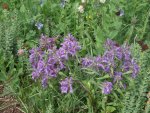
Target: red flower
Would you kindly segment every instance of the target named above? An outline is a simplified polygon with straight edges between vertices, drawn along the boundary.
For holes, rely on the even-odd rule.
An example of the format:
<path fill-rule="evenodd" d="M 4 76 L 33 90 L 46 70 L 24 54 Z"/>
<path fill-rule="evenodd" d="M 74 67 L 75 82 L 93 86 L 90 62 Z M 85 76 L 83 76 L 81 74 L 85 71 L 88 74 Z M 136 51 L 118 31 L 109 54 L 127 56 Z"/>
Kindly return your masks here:
<path fill-rule="evenodd" d="M 8 4 L 7 3 L 3 3 L 2 6 L 2 8 L 8 10 L 9 8 Z"/>

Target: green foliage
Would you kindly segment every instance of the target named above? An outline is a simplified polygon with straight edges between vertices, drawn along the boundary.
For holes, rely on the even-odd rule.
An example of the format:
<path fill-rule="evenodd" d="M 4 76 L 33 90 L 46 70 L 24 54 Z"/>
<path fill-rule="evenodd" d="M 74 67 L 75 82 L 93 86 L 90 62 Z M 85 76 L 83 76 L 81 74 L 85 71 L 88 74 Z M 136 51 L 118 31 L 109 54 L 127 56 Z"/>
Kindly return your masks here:
<path fill-rule="evenodd" d="M 0 26 L 0 49 L 2 49 L 2 51 L 5 55 L 3 56 L 7 58 L 10 55 L 15 52 L 16 46 L 15 48 L 16 44 L 16 43 L 20 27 L 19 26 L 17 14 L 16 13 L 18 12 L 14 11 L 15 12 L 11 13 L 6 10 L 3 11 L 3 16 L 1 17 Z"/>
<path fill-rule="evenodd" d="M 136 79 L 134 87 L 125 93 L 123 102 L 123 106 L 122 113 L 144 113 L 144 112 L 146 113 L 145 110 L 146 103 L 148 100 L 146 96 L 150 89 L 149 90 L 150 82 L 150 69 L 148 65 L 149 65 L 150 58 L 149 56 L 150 52 L 146 53 L 147 52 L 139 52 L 139 46 L 138 44 L 134 44 L 132 49 L 134 49 L 134 53 L 133 53 L 135 57 L 139 62 L 139 63 L 141 66 L 141 73 L 139 74 L 137 79 Z M 148 107 L 147 111 L 149 111 L 150 110 Z"/>
<path fill-rule="evenodd" d="M 86 4 L 81 4 L 81 0 L 67 0 L 64 9 L 60 4 L 60 0 L 43 0 L 43 6 L 40 6 L 40 0 L 1 0 L 0 3 L 0 83 L 4 84 L 5 90 L 1 97 L 9 93 L 15 96 L 21 105 L 21 109 L 26 113 L 149 113 L 150 107 L 146 103 L 148 99 L 146 96 L 148 91 L 150 91 L 150 52 L 148 51 L 141 52 L 141 47 L 134 41 L 142 39 L 150 46 L 150 25 L 150 4 L 149 0 L 107 0 L 104 4 L 100 3 L 100 0 L 87 0 Z M 134 57 L 140 65 L 141 69 L 140 73 L 134 82 L 130 80 L 130 84 L 126 90 L 122 90 L 116 89 L 111 95 L 105 96 L 101 94 L 100 87 L 95 81 L 100 82 L 108 77 L 107 75 L 100 78 L 97 78 L 100 74 L 92 70 L 86 69 L 81 70 L 78 64 L 79 60 L 77 58 L 76 63 L 69 62 L 68 66 L 70 66 L 70 72 L 66 73 L 61 72 L 59 75 L 65 77 L 69 75 L 73 75 L 78 82 L 74 83 L 74 94 L 70 95 L 71 94 L 64 95 L 59 92 L 59 84 L 50 79 L 48 89 L 43 89 L 38 81 L 34 82 L 31 78 L 31 71 L 28 58 L 29 54 L 28 50 L 36 45 L 38 38 L 42 33 L 51 37 L 56 36 L 62 40 L 61 37 L 71 32 L 79 41 L 83 48 L 77 56 L 79 58 L 87 55 L 96 56 L 94 55 L 102 54 L 104 49 L 103 44 L 108 37 L 120 43 L 128 42 L 132 44 L 131 50 Z M 44 27 L 39 31 L 34 25 L 38 22 L 44 23 Z M 123 16 L 117 16 L 116 13 L 119 9 L 123 9 L 126 14 Z M 24 49 L 25 53 L 21 56 L 17 56 L 18 49 Z M 78 10 L 79 4 L 84 6 L 84 13 L 80 13 Z M 8 3 L 9 9 L 5 10 L 1 7 L 3 3 Z M 82 80 L 83 82 L 78 81 L 78 80 Z M 137 36 L 135 40 L 134 36 Z"/>

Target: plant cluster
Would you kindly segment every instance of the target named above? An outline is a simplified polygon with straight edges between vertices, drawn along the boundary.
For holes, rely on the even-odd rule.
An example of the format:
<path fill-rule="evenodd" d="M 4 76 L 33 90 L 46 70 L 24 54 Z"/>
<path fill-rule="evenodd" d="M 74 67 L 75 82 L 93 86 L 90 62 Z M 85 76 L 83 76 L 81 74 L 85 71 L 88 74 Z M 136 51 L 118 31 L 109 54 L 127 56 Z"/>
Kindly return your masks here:
<path fill-rule="evenodd" d="M 102 93 L 105 94 L 110 94 L 113 88 L 113 84 L 118 84 L 120 87 L 125 88 L 127 83 L 123 83 L 126 75 L 126 73 L 131 73 L 131 78 L 135 78 L 139 72 L 139 66 L 131 55 L 130 51 L 129 46 L 125 45 L 120 46 L 115 42 L 109 39 L 108 39 L 105 44 L 106 51 L 105 51 L 103 56 L 99 56 L 91 58 L 82 58 L 82 67 L 86 68 L 90 68 L 94 69 L 100 73 L 100 76 L 107 74 L 110 76 L 110 81 L 106 81 L 106 79 L 102 84 Z M 35 81 L 40 78 L 42 82 L 42 86 L 45 87 L 47 86 L 49 77 L 50 78 L 57 77 L 58 73 L 64 69 L 69 67 L 65 67 L 65 63 L 69 60 L 69 57 L 74 56 L 76 55 L 77 51 L 78 51 L 82 48 L 79 45 L 79 44 L 75 38 L 70 34 L 63 40 L 65 41 L 59 45 L 62 45 L 58 48 L 56 45 L 56 38 L 49 38 L 43 35 L 41 37 L 39 47 L 31 49 L 30 52 L 30 62 L 32 66 L 33 71 L 32 73 L 32 77 Z M 60 82 L 61 86 L 61 92 L 64 93 L 73 92 L 72 83 L 72 77 L 68 78 L 66 78 L 62 81 Z"/>
<path fill-rule="evenodd" d="M 56 39 L 52 38 L 47 38 L 47 37 L 42 35 L 40 40 L 40 44 L 39 47 L 35 48 L 34 47 L 31 51 L 30 49 L 30 61 L 32 65 L 33 70 L 32 74 L 32 78 L 36 80 L 37 78 L 41 78 L 42 79 L 42 83 L 43 87 L 46 87 L 47 83 L 49 78 L 56 77 L 59 72 L 60 71 L 65 68 L 65 64 L 64 64 L 71 56 L 75 56 L 77 51 L 80 50 L 80 47 L 78 43 L 74 37 L 70 34 L 64 39 L 64 42 L 60 44 L 61 46 L 59 49 L 56 45 Z M 64 92 L 63 90 L 61 91 Z M 62 89 L 64 88 L 60 88 Z"/>
<path fill-rule="evenodd" d="M 121 82 L 125 77 L 123 76 L 126 76 L 125 73 L 131 73 L 131 77 L 134 78 L 136 77 L 139 72 L 139 67 L 138 65 L 132 56 L 131 57 L 130 47 L 125 44 L 125 45 L 120 46 L 115 42 L 111 41 L 113 40 L 108 39 L 105 44 L 106 52 L 105 50 L 104 55 L 91 58 L 87 58 L 87 57 L 82 59 L 82 66 L 87 68 L 91 68 L 96 70 L 100 72 L 103 76 L 104 73 L 109 75 L 111 79 L 111 82 L 105 81 L 104 83 L 104 87 L 102 92 L 105 94 L 109 94 L 112 90 L 112 82 L 115 83 L 119 84 L 121 88 L 122 87 L 125 87 L 125 84 Z"/>
<path fill-rule="evenodd" d="M 150 28 L 149 24 L 150 12 L 149 0 L 98 0 L 0 0 L 0 95 L 4 99 L 0 99 L 0 113 L 10 108 L 12 104 L 10 101 L 7 106 L 5 106 L 4 97 L 11 94 L 13 99 L 17 100 L 20 106 L 18 109 L 19 110 L 25 113 L 149 113 L 150 109 L 149 103 L 150 79 L 149 75 L 150 55 L 149 49 L 150 41 Z"/>

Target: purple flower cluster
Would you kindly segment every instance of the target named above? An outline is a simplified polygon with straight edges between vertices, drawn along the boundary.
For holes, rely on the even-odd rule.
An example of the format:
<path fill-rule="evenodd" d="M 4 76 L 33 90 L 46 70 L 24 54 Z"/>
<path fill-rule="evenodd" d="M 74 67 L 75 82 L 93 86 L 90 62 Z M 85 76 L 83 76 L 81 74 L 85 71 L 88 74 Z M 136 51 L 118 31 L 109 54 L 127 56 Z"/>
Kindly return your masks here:
<path fill-rule="evenodd" d="M 45 50 L 52 49 L 56 46 L 55 43 L 56 39 L 54 38 L 49 38 L 45 36 L 42 34 L 40 40 L 39 44 L 40 42 L 40 48 L 45 49 Z"/>
<path fill-rule="evenodd" d="M 39 47 L 31 49 L 30 52 L 30 57 L 29 59 L 32 66 L 33 71 L 32 72 L 32 78 L 35 80 L 39 78 L 43 80 L 41 80 L 43 87 L 46 87 L 49 78 L 57 77 L 58 72 L 63 69 L 65 68 L 65 63 L 68 59 L 70 56 L 74 56 L 76 53 L 80 48 L 79 44 L 73 36 L 69 34 L 64 40 L 64 41 L 61 45 L 61 47 L 57 49 L 56 44 L 56 39 L 54 38 L 49 38 L 43 35 L 41 37 Z"/>
<path fill-rule="evenodd" d="M 68 78 L 66 78 L 60 82 L 61 86 L 61 93 L 73 93 L 72 82 L 72 77 Z"/>
<path fill-rule="evenodd" d="M 105 46 L 105 50 L 106 49 L 103 55 L 101 56 L 94 57 L 90 58 L 83 58 L 82 61 L 82 66 L 86 68 L 92 68 L 105 73 L 108 73 L 113 80 L 113 83 L 117 83 L 121 81 L 123 78 L 123 73 L 125 73 L 129 71 L 131 71 L 132 75 L 130 76 L 133 78 L 135 78 L 139 72 L 139 67 L 135 60 L 132 57 L 130 51 L 130 47 L 126 45 L 120 46 L 116 43 L 113 41 L 109 39 L 107 39 L 107 40 L 104 46 Z M 107 89 L 111 88 L 110 89 L 109 91 L 103 90 L 102 92 L 105 94 L 109 94 L 107 93 L 111 91 L 112 84 L 111 87 L 107 87 L 109 88 Z M 105 89 L 106 85 L 105 84 L 103 89 Z"/>
<path fill-rule="evenodd" d="M 113 84 L 110 82 L 106 82 L 108 81 L 104 82 L 103 81 L 102 87 L 103 85 L 102 92 L 104 94 L 110 94 L 113 88 Z"/>
<path fill-rule="evenodd" d="M 77 51 L 79 51 L 81 48 L 78 43 L 76 39 L 70 34 L 68 34 L 68 35 L 64 40 L 64 41 L 61 45 L 61 46 L 57 52 L 56 54 L 61 58 L 59 59 L 63 59 L 67 60 L 69 56 L 75 56 Z"/>

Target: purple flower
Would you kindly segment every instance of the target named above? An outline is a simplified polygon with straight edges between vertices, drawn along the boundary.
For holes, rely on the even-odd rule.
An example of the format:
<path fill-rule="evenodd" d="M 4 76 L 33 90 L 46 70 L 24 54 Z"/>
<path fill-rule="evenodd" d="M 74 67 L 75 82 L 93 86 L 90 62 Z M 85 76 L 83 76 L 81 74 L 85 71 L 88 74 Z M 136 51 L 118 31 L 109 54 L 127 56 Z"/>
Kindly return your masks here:
<path fill-rule="evenodd" d="M 43 76 L 42 79 L 41 83 L 42 81 L 42 85 L 45 89 L 47 87 L 48 83 L 48 77 L 47 76 Z"/>
<path fill-rule="evenodd" d="M 131 62 L 129 61 L 123 61 L 123 65 L 120 67 L 122 68 L 124 72 L 126 72 L 130 70 Z"/>
<path fill-rule="evenodd" d="M 56 54 L 58 58 L 59 56 L 59 59 L 66 60 L 68 60 L 68 56 L 67 51 L 63 48 L 59 48 L 59 50 L 57 50 Z"/>
<path fill-rule="evenodd" d="M 122 60 L 123 56 L 123 51 L 121 47 L 116 47 L 115 52 L 116 57 L 120 60 Z"/>
<path fill-rule="evenodd" d="M 114 54 L 114 52 L 112 51 L 106 51 L 102 57 L 101 65 L 102 63 L 103 65 L 102 69 L 105 70 L 103 71 L 109 73 L 112 66 L 113 68 L 115 66 L 114 57 L 115 59 Z"/>
<path fill-rule="evenodd" d="M 46 72 L 44 74 L 50 77 L 56 77 L 58 73 L 58 71 L 57 67 L 54 67 L 54 65 L 49 65 L 45 66 L 44 72 Z"/>
<path fill-rule="evenodd" d="M 61 88 L 61 93 L 73 93 L 72 82 L 72 77 L 68 78 L 66 78 L 60 82 L 61 87 L 60 90 Z"/>
<path fill-rule="evenodd" d="M 34 68 L 33 72 L 32 73 L 32 79 L 36 79 L 35 80 L 41 76 L 42 74 L 43 76 L 44 69 L 44 65 L 45 65 L 44 61 L 40 60 L 37 64 L 37 68 Z"/>
<path fill-rule="evenodd" d="M 34 25 L 39 29 L 37 30 L 41 30 L 43 28 L 43 24 L 39 22 Z"/>
<path fill-rule="evenodd" d="M 31 49 L 30 52 L 30 57 L 29 59 L 33 69 L 32 76 L 32 77 L 34 80 L 38 79 L 42 79 L 41 82 L 43 87 L 46 87 L 47 83 L 49 78 L 57 77 L 57 76 L 59 72 L 60 71 L 65 68 L 65 63 L 68 59 L 70 56 L 74 56 L 76 53 L 80 48 L 79 44 L 73 36 L 69 34 L 67 38 L 65 38 L 63 43 L 62 43 L 60 48 L 57 48 L 55 41 L 57 39 L 53 38 L 48 38 L 47 36 L 41 35 L 41 37 L 39 47 Z M 67 78 L 69 83 L 68 84 L 69 92 L 72 92 L 72 79 Z"/>
<path fill-rule="evenodd" d="M 79 45 L 79 44 L 75 38 L 70 34 L 67 34 L 69 35 L 65 38 L 63 43 L 60 45 L 62 45 L 61 49 L 62 47 L 66 52 L 67 55 L 75 56 L 76 52 L 80 50 L 81 48 Z"/>
<path fill-rule="evenodd" d="M 107 65 L 111 66 L 115 66 L 114 65 L 115 54 L 113 50 L 109 50 L 111 51 L 106 51 L 102 57 L 102 62 Z"/>
<path fill-rule="evenodd" d="M 39 60 L 42 60 L 43 58 L 44 52 L 39 48 L 34 48 L 29 51 L 30 53 L 29 60 L 33 68 L 37 68 L 37 67 Z"/>
<path fill-rule="evenodd" d="M 53 49 L 55 46 L 55 40 L 57 39 L 53 38 L 49 38 L 45 36 L 42 34 L 40 40 L 40 48 L 47 50 L 48 49 Z"/>
<path fill-rule="evenodd" d="M 139 72 L 139 70 L 140 70 L 138 65 L 137 64 L 133 58 L 131 61 L 131 67 L 132 73 L 132 77 L 135 78 Z"/>
<path fill-rule="evenodd" d="M 43 60 L 39 60 L 37 66 L 37 68 L 39 75 L 41 72 L 42 74 L 45 67 L 45 64 Z"/>
<path fill-rule="evenodd" d="M 123 45 L 124 46 L 119 46 L 118 44 L 113 41 L 109 39 L 108 38 L 105 44 L 105 47 L 106 49 L 104 53 L 101 57 L 99 56 L 88 58 L 82 58 L 82 66 L 85 67 L 94 69 L 99 71 L 99 70 L 103 73 L 107 74 L 111 77 L 110 78 L 114 84 L 118 82 L 120 86 L 122 84 L 121 80 L 123 79 L 123 73 L 130 72 L 132 72 L 132 77 L 135 78 L 139 72 L 139 67 L 137 63 L 133 59 L 131 55 L 130 48 L 127 44 Z M 109 94 L 112 90 L 113 85 L 112 84 L 111 82 L 104 82 L 103 84 L 102 93 L 107 94 Z"/>
<path fill-rule="evenodd" d="M 39 78 L 40 75 L 37 70 L 34 70 L 32 73 L 32 79 L 37 80 L 35 79 Z"/>
<path fill-rule="evenodd" d="M 93 59 L 87 58 L 82 58 L 82 66 L 85 67 L 92 67 L 94 62 Z"/>
<path fill-rule="evenodd" d="M 129 61 L 124 61 L 123 67 L 122 65 L 124 71 L 127 72 L 128 71 L 132 71 L 132 77 L 135 78 L 139 72 L 140 70 L 138 65 L 135 61 L 134 59 L 130 59 Z"/>
<path fill-rule="evenodd" d="M 126 43 L 124 46 L 123 44 L 122 50 L 125 62 L 126 61 L 131 60 L 131 55 L 130 48 L 129 45 L 128 47 Z"/>
<path fill-rule="evenodd" d="M 105 46 L 106 50 L 110 50 L 114 48 L 116 45 L 116 43 L 110 39 L 107 39 L 105 43 Z"/>
<path fill-rule="evenodd" d="M 107 82 L 103 82 L 102 87 L 102 93 L 105 94 L 110 94 L 113 88 L 113 84 L 111 82 L 105 81 Z"/>
<path fill-rule="evenodd" d="M 111 67 L 108 65 L 107 64 L 104 68 L 104 72 L 109 73 L 110 73 L 110 71 Z"/>
<path fill-rule="evenodd" d="M 113 81 L 114 83 L 119 81 L 122 80 L 122 72 L 114 72 L 114 80 Z"/>

